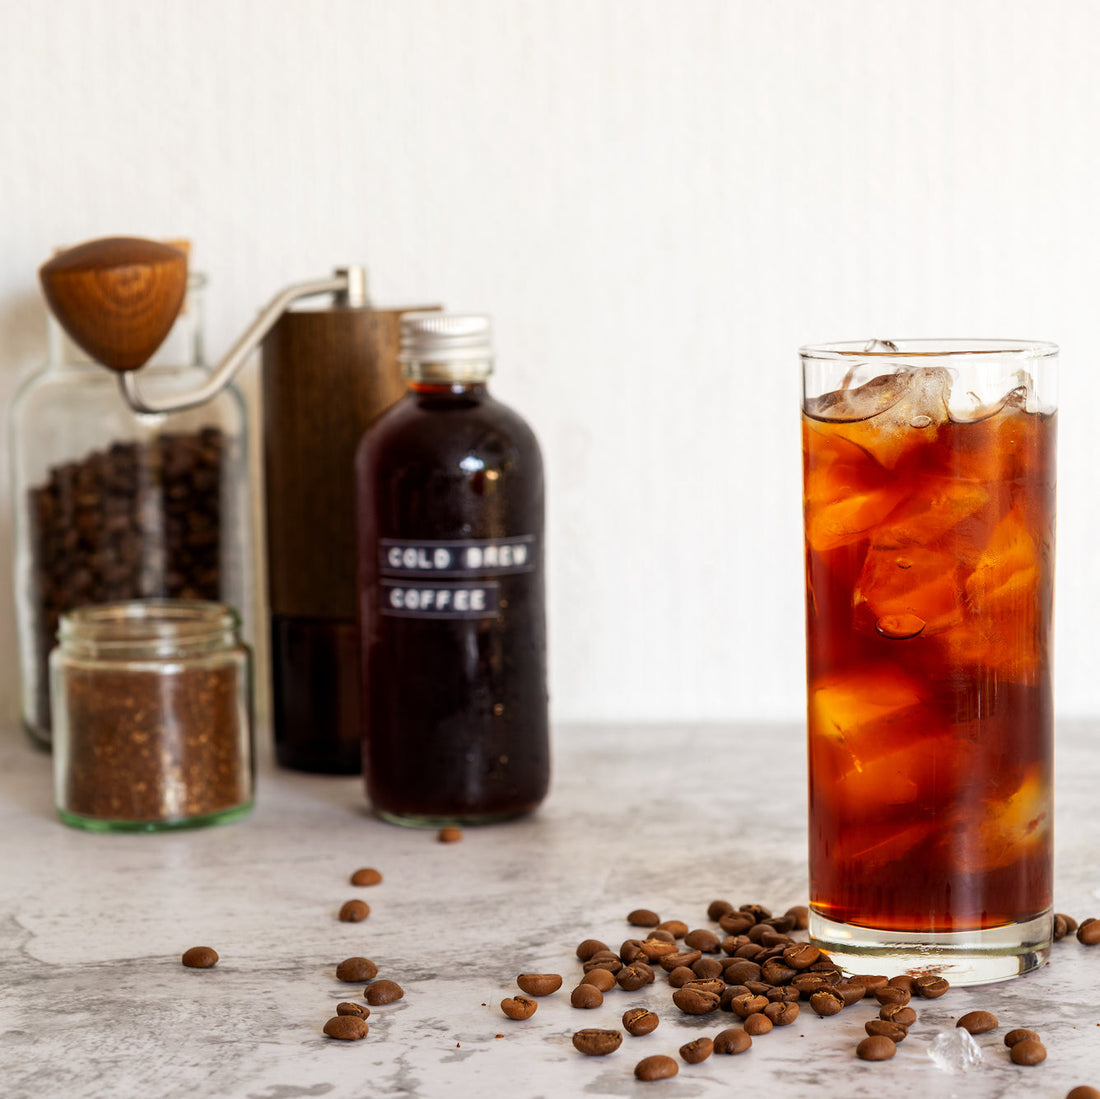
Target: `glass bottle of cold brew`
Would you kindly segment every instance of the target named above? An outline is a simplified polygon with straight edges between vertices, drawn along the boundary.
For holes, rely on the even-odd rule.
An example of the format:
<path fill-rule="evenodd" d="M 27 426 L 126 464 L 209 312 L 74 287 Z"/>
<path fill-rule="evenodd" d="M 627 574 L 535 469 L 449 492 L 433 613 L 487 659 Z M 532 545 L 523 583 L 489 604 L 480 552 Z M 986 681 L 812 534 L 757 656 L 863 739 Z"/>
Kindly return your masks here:
<path fill-rule="evenodd" d="M 356 462 L 365 783 L 375 813 L 397 823 L 428 826 L 502 819 L 532 810 L 545 798 L 549 777 L 544 575 L 544 488 L 541 456 L 535 436 L 523 419 L 489 394 L 486 383 L 492 369 L 489 321 L 483 316 L 424 312 L 403 316 L 401 362 L 410 391 L 366 430 Z"/>

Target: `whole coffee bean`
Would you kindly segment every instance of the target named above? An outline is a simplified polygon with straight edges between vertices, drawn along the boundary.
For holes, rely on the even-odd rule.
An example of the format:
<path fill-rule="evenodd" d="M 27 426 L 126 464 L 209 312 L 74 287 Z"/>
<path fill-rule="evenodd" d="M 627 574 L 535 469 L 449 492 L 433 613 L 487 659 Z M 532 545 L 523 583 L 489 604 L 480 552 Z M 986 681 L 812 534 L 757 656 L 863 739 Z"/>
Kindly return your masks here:
<path fill-rule="evenodd" d="M 697 978 L 701 979 L 722 978 L 724 971 L 724 967 L 722 961 L 717 958 L 708 956 L 702 958 L 695 962 L 691 968 Z"/>
<path fill-rule="evenodd" d="M 883 1020 L 895 1022 L 906 1027 L 910 1027 L 916 1022 L 917 1016 L 915 1010 L 908 1005 L 892 1004 L 887 1004 L 880 1007 L 879 1018 Z"/>
<path fill-rule="evenodd" d="M 834 990 L 842 996 L 845 1006 L 850 1006 L 862 1000 L 866 995 L 867 991 L 865 987 L 849 981 L 843 981 L 839 984 L 834 986 Z"/>
<path fill-rule="evenodd" d="M 727 955 L 733 956 L 739 948 L 750 943 L 748 937 L 741 935 L 727 935 L 720 943 L 721 950 Z"/>
<path fill-rule="evenodd" d="M 644 1081 L 652 1081 L 669 1078 L 676 1075 L 678 1071 L 677 1062 L 670 1057 L 663 1055 L 653 1055 L 642 1059 L 635 1067 L 634 1074 L 637 1079 Z"/>
<path fill-rule="evenodd" d="M 908 1036 L 908 1028 L 896 1022 L 879 1019 L 871 1019 L 864 1024 L 868 1036 L 883 1036 L 896 1043 L 903 1041 Z"/>
<path fill-rule="evenodd" d="M 750 941 L 755 941 L 769 950 L 778 949 L 782 950 L 792 944 L 791 938 L 774 930 L 767 924 L 756 925 L 762 929 L 754 939 L 750 931 Z"/>
<path fill-rule="evenodd" d="M 582 941 L 576 948 L 576 955 L 582 963 L 589 960 L 592 956 L 598 952 L 608 951 L 607 944 L 594 938 L 590 938 Z"/>
<path fill-rule="evenodd" d="M 1080 1085 L 1071 1089 L 1066 1095 L 1066 1099 L 1100 1099 L 1100 1089 L 1085 1085 Z"/>
<path fill-rule="evenodd" d="M 888 1037 L 880 1035 L 873 1035 L 863 1039 L 857 1046 L 856 1053 L 859 1058 L 869 1061 L 882 1061 L 892 1058 L 897 1052 L 895 1042 Z"/>
<path fill-rule="evenodd" d="M 588 984 L 594 986 L 602 992 L 606 992 L 617 986 L 615 976 L 607 970 L 598 968 L 588 971 L 582 978 L 579 984 Z"/>
<path fill-rule="evenodd" d="M 773 929 L 766 924 L 758 923 L 749 928 L 746 934 L 750 941 L 766 948 L 771 945 L 775 942 L 765 942 L 764 939 L 774 939 L 775 933 Z"/>
<path fill-rule="evenodd" d="M 719 997 L 727 986 L 721 978 L 698 978 L 689 982 L 681 987 L 713 993 Z"/>
<path fill-rule="evenodd" d="M 1078 921 L 1073 917 L 1067 914 L 1062 913 L 1058 913 L 1054 915 L 1055 927 L 1055 938 L 1060 924 L 1063 929 L 1063 935 L 1075 933 L 1078 928 Z"/>
<path fill-rule="evenodd" d="M 743 904 L 738 907 L 739 911 L 751 914 L 756 922 L 760 922 L 771 917 L 772 913 L 766 907 L 756 904 Z"/>
<path fill-rule="evenodd" d="M 603 993 L 598 988 L 591 984 L 580 983 L 574 988 L 570 996 L 570 1002 L 574 1008 L 583 1009 L 593 1009 L 602 1006 L 604 999 Z"/>
<path fill-rule="evenodd" d="M 810 965 L 804 972 L 819 973 L 830 975 L 835 975 L 837 979 L 844 979 L 844 975 L 840 969 L 832 959 L 822 955 L 822 958 Z"/>
<path fill-rule="evenodd" d="M 211 968 L 218 962 L 219 957 L 216 951 L 212 948 L 204 946 L 198 946 L 187 949 L 182 956 L 181 960 L 183 965 L 190 968 Z"/>
<path fill-rule="evenodd" d="M 714 1042 L 708 1037 L 699 1037 L 681 1046 L 678 1052 L 684 1061 L 691 1064 L 700 1063 L 708 1058 L 714 1052 Z"/>
<path fill-rule="evenodd" d="M 668 978 L 669 985 L 674 988 L 680 988 L 696 979 L 696 976 L 693 969 L 686 966 L 678 966 L 669 973 Z"/>
<path fill-rule="evenodd" d="M 1076 932 L 1076 937 L 1080 943 L 1089 946 L 1100 944 L 1100 921 L 1096 918 L 1087 918 L 1081 922 Z"/>
<path fill-rule="evenodd" d="M 796 921 L 795 917 L 788 914 L 781 916 L 774 916 L 764 921 L 778 932 L 785 935 L 796 928 Z"/>
<path fill-rule="evenodd" d="M 809 910 L 807 906 L 797 905 L 788 909 L 785 915 L 793 918 L 794 922 L 794 928 L 800 930 L 805 930 L 808 928 Z"/>
<path fill-rule="evenodd" d="M 769 990 L 765 995 L 770 1002 L 779 1003 L 796 1003 L 801 997 L 800 991 L 788 985 L 786 986 L 776 986 Z"/>
<path fill-rule="evenodd" d="M 665 942 L 672 943 L 676 942 L 675 935 L 659 926 L 650 932 L 649 938 L 654 939 L 658 939 Z"/>
<path fill-rule="evenodd" d="M 373 886 L 381 883 L 383 879 L 381 874 L 376 868 L 362 868 L 357 870 L 351 875 L 350 880 L 351 884 L 358 886 Z"/>
<path fill-rule="evenodd" d="M 731 1027 L 723 1030 L 717 1034 L 713 1040 L 714 1044 L 714 1050 L 715 1054 L 733 1055 L 740 1054 L 748 1050 L 752 1044 L 752 1038 L 740 1027 Z"/>
<path fill-rule="evenodd" d="M 766 951 L 765 947 L 758 943 L 749 942 L 738 947 L 734 953 L 735 957 L 753 960 L 761 960 Z"/>
<path fill-rule="evenodd" d="M 673 1000 L 677 1007 L 686 1014 L 701 1015 L 709 1013 L 718 1009 L 720 999 L 719 995 L 709 991 L 705 991 L 684 986 L 676 990 L 673 994 Z"/>
<path fill-rule="evenodd" d="M 612 1053 L 618 1049 L 622 1042 L 622 1034 L 616 1030 L 588 1028 L 576 1031 L 572 1037 L 572 1043 L 577 1050 L 583 1054 L 590 1056 L 602 1056 Z"/>
<path fill-rule="evenodd" d="M 654 980 L 653 970 L 647 965 L 643 963 L 636 963 L 623 967 L 616 975 L 616 982 L 624 991 L 635 992 Z"/>
<path fill-rule="evenodd" d="M 583 971 L 587 973 L 594 969 L 603 969 L 613 974 L 617 973 L 624 966 L 620 959 L 609 951 L 600 951 L 582 964 Z"/>
<path fill-rule="evenodd" d="M 364 994 L 368 1004 L 372 1006 L 377 1006 L 391 1003 L 404 998 L 404 991 L 400 985 L 391 980 L 377 980 L 367 987 Z"/>
<path fill-rule="evenodd" d="M 754 1037 L 770 1032 L 773 1027 L 773 1023 L 772 1019 L 762 1012 L 755 1013 L 745 1018 L 743 1026 L 746 1033 Z"/>
<path fill-rule="evenodd" d="M 638 958 L 645 957 L 642 947 L 642 941 L 637 939 L 627 939 L 619 946 L 618 955 L 624 964 L 630 964 Z"/>
<path fill-rule="evenodd" d="M 360 922 L 369 916 L 371 907 L 361 900 L 349 900 L 343 904 L 338 913 L 338 919 L 343 922 Z"/>
<path fill-rule="evenodd" d="M 772 986 L 763 981 L 746 981 L 743 985 L 755 996 L 761 996 L 766 997 L 767 993 L 771 990 Z"/>
<path fill-rule="evenodd" d="M 1033 1030 L 1024 1028 L 1017 1028 L 1008 1032 L 1004 1037 L 1004 1042 L 1005 1046 L 1010 1048 L 1018 1042 L 1029 1039 L 1038 1041 L 1040 1038 L 1039 1034 Z"/>
<path fill-rule="evenodd" d="M 845 1005 L 843 996 L 833 988 L 814 991 L 809 998 L 810 1007 L 819 1015 L 827 1017 L 839 1014 Z"/>
<path fill-rule="evenodd" d="M 358 1040 L 366 1037 L 370 1028 L 364 1019 L 353 1015 L 338 1015 L 329 1019 L 324 1025 L 323 1032 L 327 1036 L 341 1040 Z"/>
<path fill-rule="evenodd" d="M 378 968 L 376 964 L 369 959 L 361 957 L 354 957 L 343 960 L 337 967 L 335 975 L 338 980 L 349 983 L 360 983 L 372 980 L 377 976 Z"/>
<path fill-rule="evenodd" d="M 721 917 L 727 913 L 735 910 L 734 906 L 730 901 L 717 899 L 711 901 L 708 907 L 707 914 L 708 918 L 715 922 L 719 921 Z"/>
<path fill-rule="evenodd" d="M 672 935 L 674 939 L 684 939 L 689 930 L 688 926 L 684 921 L 678 920 L 668 920 L 663 922 L 658 926 L 657 930 L 666 932 Z M 717 942 L 717 936 L 715 938 Z"/>
<path fill-rule="evenodd" d="M 729 985 L 723 992 L 720 997 L 720 1010 L 728 1012 L 732 1012 L 732 1001 L 736 998 L 743 995 L 754 995 L 745 985 Z"/>
<path fill-rule="evenodd" d="M 661 956 L 658 960 L 658 964 L 668 973 L 679 966 L 691 966 L 703 956 L 700 950 L 688 950 Z"/>
<path fill-rule="evenodd" d="M 997 1028 L 999 1024 L 997 1018 L 988 1011 L 976 1010 L 967 1013 L 957 1020 L 956 1027 L 964 1029 L 973 1034 L 982 1034 Z"/>
<path fill-rule="evenodd" d="M 514 1020 L 526 1020 L 534 1014 L 538 1005 L 534 999 L 522 996 L 503 998 L 500 1006 L 505 1015 Z"/>
<path fill-rule="evenodd" d="M 1025 1039 L 1011 1046 L 1010 1053 L 1010 1058 L 1016 1065 L 1029 1066 L 1038 1064 L 1046 1059 L 1047 1052 L 1042 1042 L 1034 1039 Z"/>
<path fill-rule="evenodd" d="M 742 983 L 747 980 L 759 980 L 762 976 L 762 968 L 760 964 L 748 959 L 730 959 L 725 962 L 722 973 L 723 979 L 729 983 Z M 773 985 L 780 982 L 772 981 Z"/>
<path fill-rule="evenodd" d="M 764 962 L 760 969 L 760 978 L 773 986 L 786 985 L 796 976 L 798 971 L 779 959 L 774 957 Z"/>
<path fill-rule="evenodd" d="M 909 1003 L 911 999 L 911 994 L 907 989 L 888 985 L 881 988 L 875 989 L 873 995 L 879 1004 L 895 1004 L 904 1005 Z"/>
<path fill-rule="evenodd" d="M 769 1002 L 766 997 L 752 993 L 735 997 L 730 1002 L 730 1007 L 733 1012 L 743 1019 L 752 1014 L 763 1012 Z"/>
<path fill-rule="evenodd" d="M 915 978 L 910 974 L 901 974 L 890 978 L 888 982 L 888 987 L 903 989 L 912 995 Z"/>
<path fill-rule="evenodd" d="M 719 925 L 727 934 L 736 936 L 746 933 L 756 922 L 753 916 L 745 912 L 731 911 L 722 915 L 719 919 Z"/>
<path fill-rule="evenodd" d="M 354 1016 L 365 1019 L 370 1016 L 370 1011 L 369 1007 L 346 1001 L 337 1004 L 337 1015 L 343 1015 Z"/>
<path fill-rule="evenodd" d="M 795 970 L 804 970 L 821 959 L 821 951 L 809 943 L 799 943 L 787 947 L 783 953 L 784 960 L 789 967 Z"/>
<path fill-rule="evenodd" d="M 950 987 L 949 983 L 945 978 L 932 974 L 925 974 L 916 978 L 913 985 L 913 991 L 921 997 L 932 999 L 942 996 Z"/>
<path fill-rule="evenodd" d="M 764 1009 L 763 1013 L 776 1026 L 784 1026 L 792 1024 L 798 1017 L 800 1013 L 799 1003 L 791 1001 L 785 1002 L 770 1002 Z"/>
<path fill-rule="evenodd" d="M 706 953 L 718 953 L 720 946 L 720 938 L 712 931 L 706 928 L 689 931 L 683 938 L 684 944 L 690 948 L 700 950 Z"/>
<path fill-rule="evenodd" d="M 663 939 L 651 937 L 640 942 L 640 950 L 645 959 L 650 962 L 659 961 L 659 959 L 679 952 L 677 944 Z"/>
<path fill-rule="evenodd" d="M 623 1026 L 632 1036 L 643 1036 L 653 1032 L 658 1026 L 660 1021 L 657 1014 L 645 1008 L 633 1008 L 626 1011 L 622 1017 Z"/>
<path fill-rule="evenodd" d="M 888 978 L 884 975 L 871 975 L 855 974 L 846 979 L 850 982 L 856 984 L 861 984 L 867 989 L 869 996 L 877 988 L 886 986 L 888 983 Z"/>
<path fill-rule="evenodd" d="M 528 995 L 539 997 L 549 995 L 557 991 L 562 986 L 562 977 L 558 974 L 544 974 L 527 973 L 517 976 L 517 985 Z"/>
<path fill-rule="evenodd" d="M 652 928 L 656 928 L 661 922 L 660 918 L 656 913 L 649 909 L 639 908 L 630 912 L 627 917 L 627 922 L 633 926 Z"/>
<path fill-rule="evenodd" d="M 801 971 L 790 982 L 792 986 L 796 988 L 805 996 L 822 989 L 833 987 L 841 983 L 841 977 L 838 971 L 822 972 L 815 972 Z"/>
<path fill-rule="evenodd" d="M 463 839 L 463 834 L 460 828 L 453 826 L 445 826 L 438 831 L 437 838 L 440 843 L 451 844 L 459 842 Z"/>

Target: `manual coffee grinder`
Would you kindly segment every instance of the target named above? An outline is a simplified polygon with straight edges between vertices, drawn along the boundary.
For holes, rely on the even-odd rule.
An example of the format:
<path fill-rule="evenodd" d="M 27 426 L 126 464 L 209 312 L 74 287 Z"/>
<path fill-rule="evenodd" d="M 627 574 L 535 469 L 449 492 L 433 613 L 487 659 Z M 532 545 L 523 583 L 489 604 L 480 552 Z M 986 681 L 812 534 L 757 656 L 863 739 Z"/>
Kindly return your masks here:
<path fill-rule="evenodd" d="M 172 326 L 187 280 L 187 255 L 168 245 L 129 237 L 92 241 L 54 257 L 39 273 L 50 308 L 74 341 L 101 364 L 117 372 L 124 400 L 139 414 L 156 415 L 197 407 L 218 395 L 257 348 L 261 349 L 266 556 L 274 740 L 278 762 L 289 768 L 323 773 L 350 774 L 361 770 L 359 670 L 356 582 L 354 453 L 366 426 L 406 392 L 398 360 L 401 315 L 438 306 L 382 310 L 369 305 L 363 267 L 338 268 L 331 277 L 293 284 L 276 294 L 201 384 L 190 390 L 154 398 L 143 392 L 136 375 Z"/>

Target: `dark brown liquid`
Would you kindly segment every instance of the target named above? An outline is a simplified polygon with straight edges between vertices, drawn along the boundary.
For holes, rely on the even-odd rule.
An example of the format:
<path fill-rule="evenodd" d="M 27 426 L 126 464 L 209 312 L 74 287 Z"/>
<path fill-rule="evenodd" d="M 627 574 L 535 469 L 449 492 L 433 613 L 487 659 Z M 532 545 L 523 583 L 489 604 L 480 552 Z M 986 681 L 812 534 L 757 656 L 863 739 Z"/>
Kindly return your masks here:
<path fill-rule="evenodd" d="M 271 620 L 273 724 L 276 754 L 279 765 L 302 771 L 331 774 L 355 774 L 361 771 L 361 745 L 358 626 L 356 621 L 274 615 Z"/>
<path fill-rule="evenodd" d="M 358 453 L 359 570 L 363 653 L 364 768 L 368 798 L 382 816 L 414 821 L 494 819 L 532 810 L 545 796 L 549 778 L 543 562 L 543 474 L 537 442 L 525 422 L 479 387 L 415 387 L 368 431 Z M 415 617 L 388 613 L 381 542 L 473 543 L 528 536 L 529 568 L 478 577 L 494 587 L 500 606 L 491 617 Z M 407 587 L 455 600 L 463 580 L 429 572 L 407 577 Z"/>

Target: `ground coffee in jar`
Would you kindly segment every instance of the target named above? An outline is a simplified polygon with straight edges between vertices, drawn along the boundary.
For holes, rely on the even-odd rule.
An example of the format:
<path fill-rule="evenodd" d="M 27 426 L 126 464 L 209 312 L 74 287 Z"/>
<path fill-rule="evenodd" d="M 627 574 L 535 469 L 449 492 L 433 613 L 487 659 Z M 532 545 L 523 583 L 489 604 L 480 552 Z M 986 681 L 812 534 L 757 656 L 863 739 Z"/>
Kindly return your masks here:
<path fill-rule="evenodd" d="M 67 824 L 99 831 L 152 831 L 209 824 L 234 818 L 250 809 L 254 792 L 250 698 L 250 653 L 241 640 L 237 614 L 220 603 L 184 600 L 153 600 L 86 606 L 62 616 L 57 647 L 51 656 L 51 693 L 54 715 L 55 794 L 59 815 Z"/>

